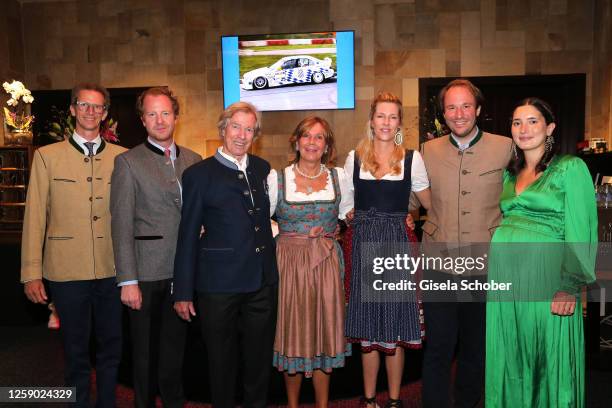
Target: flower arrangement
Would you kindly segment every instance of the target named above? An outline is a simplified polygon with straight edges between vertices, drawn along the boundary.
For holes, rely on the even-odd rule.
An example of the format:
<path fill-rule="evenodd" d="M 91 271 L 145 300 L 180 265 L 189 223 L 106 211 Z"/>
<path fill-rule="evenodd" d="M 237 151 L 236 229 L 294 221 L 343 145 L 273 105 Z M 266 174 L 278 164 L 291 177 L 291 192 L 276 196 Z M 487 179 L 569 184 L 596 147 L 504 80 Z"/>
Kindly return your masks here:
<path fill-rule="evenodd" d="M 6 124 L 13 129 L 22 132 L 29 131 L 34 120 L 34 116 L 26 113 L 26 105 L 31 104 L 34 100 L 30 90 L 25 87 L 22 82 L 14 80 L 10 84 L 7 82 L 3 82 L 3 87 L 6 93 L 12 97 L 6 102 L 11 109 L 4 107 L 4 116 Z"/>
<path fill-rule="evenodd" d="M 422 119 L 422 122 L 424 126 L 426 140 L 436 138 L 450 133 L 450 129 L 445 125 L 443 114 L 440 110 L 436 96 L 432 96 L 429 100 L 427 106 L 424 111 L 424 115 Z"/>
<path fill-rule="evenodd" d="M 115 143 L 120 143 L 118 131 L 117 133 L 118 122 L 111 118 L 108 118 L 102 123 L 100 131 L 100 135 L 105 141 Z"/>
<path fill-rule="evenodd" d="M 70 115 L 69 111 L 60 110 L 55 107 L 57 106 L 51 106 L 51 114 L 52 118 L 50 122 L 47 123 L 46 135 L 51 139 L 55 141 L 61 141 L 70 137 L 74 131 L 74 118 Z"/>
<path fill-rule="evenodd" d="M 69 138 L 74 133 L 75 127 L 75 120 L 69 110 L 61 110 L 54 106 L 51 106 L 51 113 L 52 119 L 47 125 L 46 135 L 51 139 L 55 141 L 61 141 Z M 111 118 L 107 118 L 101 125 L 100 131 L 100 135 L 106 142 L 119 143 L 119 133 L 117 132 L 118 122 Z"/>

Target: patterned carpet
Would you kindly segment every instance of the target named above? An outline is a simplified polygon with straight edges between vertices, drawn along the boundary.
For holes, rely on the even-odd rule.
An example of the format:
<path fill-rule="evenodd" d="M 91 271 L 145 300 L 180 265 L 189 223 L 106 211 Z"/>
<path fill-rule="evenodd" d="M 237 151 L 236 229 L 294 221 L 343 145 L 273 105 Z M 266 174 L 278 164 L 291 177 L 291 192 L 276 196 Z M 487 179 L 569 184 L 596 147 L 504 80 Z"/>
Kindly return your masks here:
<path fill-rule="evenodd" d="M 0 386 L 63 386 L 63 354 L 58 331 L 49 331 L 45 325 L 26 326 L 0 326 Z M 586 391 L 588 408 L 608 408 L 612 406 L 612 351 L 603 351 L 599 356 L 587 356 Z M 332 392 L 337 391 L 346 395 L 361 395 L 360 372 L 356 363 L 360 360 L 352 356 L 351 364 L 344 368 L 345 372 L 332 376 Z M 406 385 L 402 386 L 401 397 L 405 408 L 414 408 L 421 407 L 421 382 L 416 379 L 409 379 L 415 374 L 408 372 Z M 270 389 L 271 400 L 278 402 L 273 407 L 281 407 L 284 399 L 284 392 L 281 375 L 274 375 Z M 133 390 L 127 386 L 119 385 L 117 389 L 117 408 L 128 408 L 133 406 Z M 197 395 L 197 387 L 207 394 L 207 386 L 203 378 L 194 373 L 189 375 L 195 381 L 190 385 L 186 380 L 186 390 L 188 395 Z M 359 406 L 359 398 L 349 398 L 341 395 L 329 403 L 331 408 L 350 408 Z M 312 401 L 312 387 L 309 380 L 303 386 L 302 396 L 304 401 Z M 383 407 L 388 397 L 387 392 L 379 392 L 377 396 L 379 405 Z M 210 407 L 209 403 L 189 402 L 186 407 Z M 20 408 L 31 407 L 49 407 L 49 404 L 19 404 Z M 407 359 L 407 366 L 413 371 L 417 364 L 408 364 L 415 361 L 416 354 Z M 304 404 L 303 407 L 313 407 L 313 404 Z M 384 378 L 379 382 L 384 385 Z M 343 378 L 348 379 L 342 384 Z M 420 366 L 415 370 L 420 371 Z"/>
<path fill-rule="evenodd" d="M 420 382 L 402 386 L 402 388 L 400 396 L 403 402 L 403 408 L 414 408 L 421 407 L 420 397 L 421 393 L 420 386 Z M 119 386 L 117 390 L 117 408 L 129 408 L 133 407 L 133 390 L 124 386 Z M 340 400 L 332 400 L 329 405 L 330 408 L 355 408 L 359 407 L 359 398 Z M 209 404 L 193 402 L 188 402 L 184 408 L 208 408 L 213 407 Z M 387 392 L 377 394 L 377 403 L 382 407 L 388 399 Z M 314 407 L 314 404 L 301 404 L 300 407 Z M 162 408 L 161 402 L 158 397 L 156 406 Z M 283 407 L 286 405 L 270 405 L 271 408 L 279 407 Z"/>

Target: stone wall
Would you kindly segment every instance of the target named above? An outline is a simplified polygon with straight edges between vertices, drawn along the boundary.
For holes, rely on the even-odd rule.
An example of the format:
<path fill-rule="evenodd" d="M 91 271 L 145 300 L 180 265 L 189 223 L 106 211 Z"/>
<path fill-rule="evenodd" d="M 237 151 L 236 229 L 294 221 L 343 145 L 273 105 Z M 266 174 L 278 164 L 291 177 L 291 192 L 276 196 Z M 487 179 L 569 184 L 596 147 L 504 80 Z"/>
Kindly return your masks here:
<path fill-rule="evenodd" d="M 0 83 L 14 79 L 23 80 L 25 71 L 24 60 L 24 52 L 22 32 L 21 8 L 17 0 L 7 0 L 2 3 L 2 11 L 0 14 Z M 0 104 L 4 107 L 9 97 L 0 87 Z M 0 113 L 0 145 L 3 140 L 4 127 L 2 118 L 3 113 Z"/>
<path fill-rule="evenodd" d="M 0 56 L 0 78 L 3 82 L 9 79 L 19 79 L 23 80 L 25 70 L 24 61 L 24 50 L 22 32 L 22 27 L 21 8 L 17 0 L 7 0 L 2 2 L 2 11 L 0 14 Z"/>
<path fill-rule="evenodd" d="M 595 29 L 593 52 L 593 65 L 592 78 L 593 76 L 591 127 L 593 136 L 607 138 L 610 147 L 612 150 L 612 26 L 612 0 L 596 1 L 594 28 Z"/>
<path fill-rule="evenodd" d="M 405 130 L 409 147 L 416 147 L 418 138 L 418 77 L 543 74 L 583 72 L 587 74 L 587 104 L 585 108 L 587 136 L 605 133 L 610 139 L 610 0 L 297 0 L 293 1 L 229 0 L 224 1 L 166 0 L 69 0 L 23 2 L 22 13 L 29 20 L 23 31 L 26 80 L 31 89 L 70 88 L 76 81 L 93 80 L 109 87 L 169 85 L 181 99 L 182 112 L 176 140 L 203 154 L 210 155 L 218 143 L 215 121 L 222 107 L 220 35 L 295 32 L 350 29 L 356 31 L 356 109 L 352 111 L 324 111 L 316 112 L 330 121 L 336 133 L 342 157 L 363 135 L 371 98 L 379 91 L 385 89 L 400 95 L 404 104 Z M 299 120 L 311 112 L 270 112 L 263 115 L 264 137 L 257 142 L 256 151 L 278 167 L 287 160 L 287 138 Z"/>

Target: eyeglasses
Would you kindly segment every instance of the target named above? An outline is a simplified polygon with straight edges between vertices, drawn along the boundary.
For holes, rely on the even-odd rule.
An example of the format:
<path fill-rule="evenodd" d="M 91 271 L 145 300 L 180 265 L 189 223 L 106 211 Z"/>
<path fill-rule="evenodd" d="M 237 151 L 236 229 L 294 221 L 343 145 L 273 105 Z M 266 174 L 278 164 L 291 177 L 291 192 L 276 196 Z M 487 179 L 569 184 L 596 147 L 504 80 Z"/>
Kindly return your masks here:
<path fill-rule="evenodd" d="M 88 111 L 90 107 L 92 108 L 95 113 L 100 114 L 105 112 L 107 108 L 107 106 L 105 105 L 93 104 L 86 102 L 79 101 L 75 101 L 74 106 L 75 104 L 79 112 L 84 113 Z"/>

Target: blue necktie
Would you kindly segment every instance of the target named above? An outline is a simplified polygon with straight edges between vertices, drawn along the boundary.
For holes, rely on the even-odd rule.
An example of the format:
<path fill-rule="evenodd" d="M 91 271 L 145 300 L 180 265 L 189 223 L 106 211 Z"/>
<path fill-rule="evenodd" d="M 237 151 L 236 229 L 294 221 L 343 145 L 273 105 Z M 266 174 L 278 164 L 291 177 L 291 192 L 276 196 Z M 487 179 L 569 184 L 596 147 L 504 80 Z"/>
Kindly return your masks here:
<path fill-rule="evenodd" d="M 91 157 L 94 155 L 93 148 L 95 145 L 95 143 L 93 142 L 86 142 L 83 144 L 87 147 L 88 151 L 88 156 Z"/>

